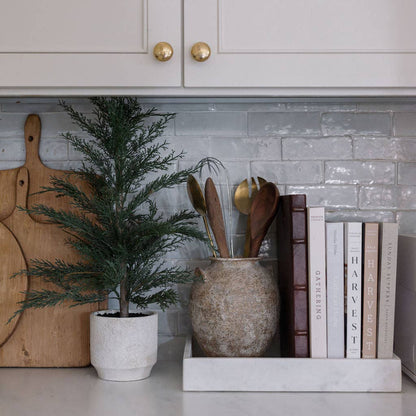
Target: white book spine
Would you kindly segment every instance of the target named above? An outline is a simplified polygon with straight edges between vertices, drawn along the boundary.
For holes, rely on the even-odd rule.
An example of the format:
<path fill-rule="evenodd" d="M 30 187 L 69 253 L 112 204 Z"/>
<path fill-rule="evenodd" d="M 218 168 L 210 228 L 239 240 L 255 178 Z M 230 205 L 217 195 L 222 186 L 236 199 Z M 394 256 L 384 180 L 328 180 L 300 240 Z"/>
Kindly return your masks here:
<path fill-rule="evenodd" d="M 397 260 L 398 234 L 398 223 L 382 223 L 380 230 L 380 242 L 379 283 L 379 290 L 377 340 L 377 358 L 381 358 L 385 359 L 392 358 L 393 354 L 394 321 L 395 305 L 396 278 Z"/>
<path fill-rule="evenodd" d="M 308 248 L 309 294 L 309 312 L 310 334 L 310 356 L 313 358 L 323 358 L 327 357 L 327 339 L 326 308 L 326 290 L 325 259 L 325 213 L 323 207 L 308 208 Z"/>
<path fill-rule="evenodd" d="M 326 270 L 327 282 L 327 320 L 328 358 L 344 358 L 345 354 L 345 344 L 344 335 L 345 331 L 344 314 L 344 223 L 326 223 L 326 262 L 327 266 Z"/>
<path fill-rule="evenodd" d="M 345 223 L 345 258 L 347 286 L 347 308 L 346 331 L 346 358 L 361 358 L 361 334 L 362 280 L 362 223 L 358 222 Z"/>

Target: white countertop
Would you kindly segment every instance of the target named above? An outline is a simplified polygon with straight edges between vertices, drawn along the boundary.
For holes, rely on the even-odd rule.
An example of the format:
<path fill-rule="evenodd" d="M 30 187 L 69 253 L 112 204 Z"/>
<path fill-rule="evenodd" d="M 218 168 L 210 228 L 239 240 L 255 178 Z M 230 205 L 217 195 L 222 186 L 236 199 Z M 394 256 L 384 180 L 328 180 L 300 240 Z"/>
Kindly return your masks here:
<path fill-rule="evenodd" d="M 290 416 L 295 415 L 344 416 L 394 416 L 399 415 L 416 416 L 416 384 L 403 375 L 403 393 L 266 393 L 182 392 L 182 363 L 172 361 L 159 361 L 154 368 L 150 378 L 136 382 L 109 382 L 98 379 L 93 368 L 65 369 L 28 369 L 4 368 L 0 369 L 0 416 L 7 416 L 100 416 L 115 415 L 166 416 L 172 415 L 199 416 L 238 416 L 253 415 L 258 416 L 275 415 Z"/>

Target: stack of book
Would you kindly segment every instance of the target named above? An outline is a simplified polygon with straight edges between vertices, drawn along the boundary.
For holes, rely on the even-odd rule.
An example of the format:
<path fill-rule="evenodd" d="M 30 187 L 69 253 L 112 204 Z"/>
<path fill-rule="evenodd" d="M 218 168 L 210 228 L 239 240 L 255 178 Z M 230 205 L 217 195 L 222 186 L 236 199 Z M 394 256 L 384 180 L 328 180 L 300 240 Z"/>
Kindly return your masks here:
<path fill-rule="evenodd" d="M 305 195 L 288 195 L 281 197 L 277 218 L 278 276 L 281 298 L 280 336 L 282 356 L 290 357 L 335 358 L 393 358 L 394 317 L 397 255 L 398 223 L 326 222 L 324 207 L 307 207 Z"/>

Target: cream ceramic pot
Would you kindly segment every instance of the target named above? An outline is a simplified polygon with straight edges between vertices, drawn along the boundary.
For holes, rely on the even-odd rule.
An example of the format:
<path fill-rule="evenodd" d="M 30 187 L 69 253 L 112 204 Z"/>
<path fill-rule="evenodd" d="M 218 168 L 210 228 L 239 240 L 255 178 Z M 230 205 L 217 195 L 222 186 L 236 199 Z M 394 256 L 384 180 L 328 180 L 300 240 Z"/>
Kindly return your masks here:
<path fill-rule="evenodd" d="M 198 343 L 207 356 L 239 357 L 252 357 L 261 356 L 268 348 L 276 332 L 278 321 L 278 289 L 272 271 L 260 265 L 258 258 L 211 258 L 211 264 L 205 271 L 197 269 L 196 273 L 202 277 L 201 281 L 195 282 L 192 287 L 190 301 L 190 312 L 194 335 Z"/>
<path fill-rule="evenodd" d="M 158 317 L 156 312 L 150 312 L 145 316 L 122 318 L 101 316 L 117 312 L 112 310 L 94 312 L 90 316 L 90 339 L 91 361 L 101 379 L 116 381 L 129 381 L 147 378 L 157 360 L 158 332 Z"/>

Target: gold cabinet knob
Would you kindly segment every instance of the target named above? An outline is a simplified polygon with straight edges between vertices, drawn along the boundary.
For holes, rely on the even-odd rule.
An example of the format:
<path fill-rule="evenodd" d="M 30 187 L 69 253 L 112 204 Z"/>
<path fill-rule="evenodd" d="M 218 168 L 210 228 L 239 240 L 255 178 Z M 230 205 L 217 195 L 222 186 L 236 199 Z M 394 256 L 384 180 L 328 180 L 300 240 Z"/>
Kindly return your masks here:
<path fill-rule="evenodd" d="M 195 60 L 199 62 L 203 62 L 207 60 L 210 56 L 211 54 L 211 50 L 208 44 L 204 42 L 197 42 L 192 46 L 191 50 L 191 54 L 194 60 Z"/>
<path fill-rule="evenodd" d="M 156 59 L 162 62 L 164 62 L 170 60 L 173 55 L 173 49 L 171 45 L 169 43 L 165 42 L 160 42 L 155 45 L 155 46 L 153 50 L 153 53 Z"/>

